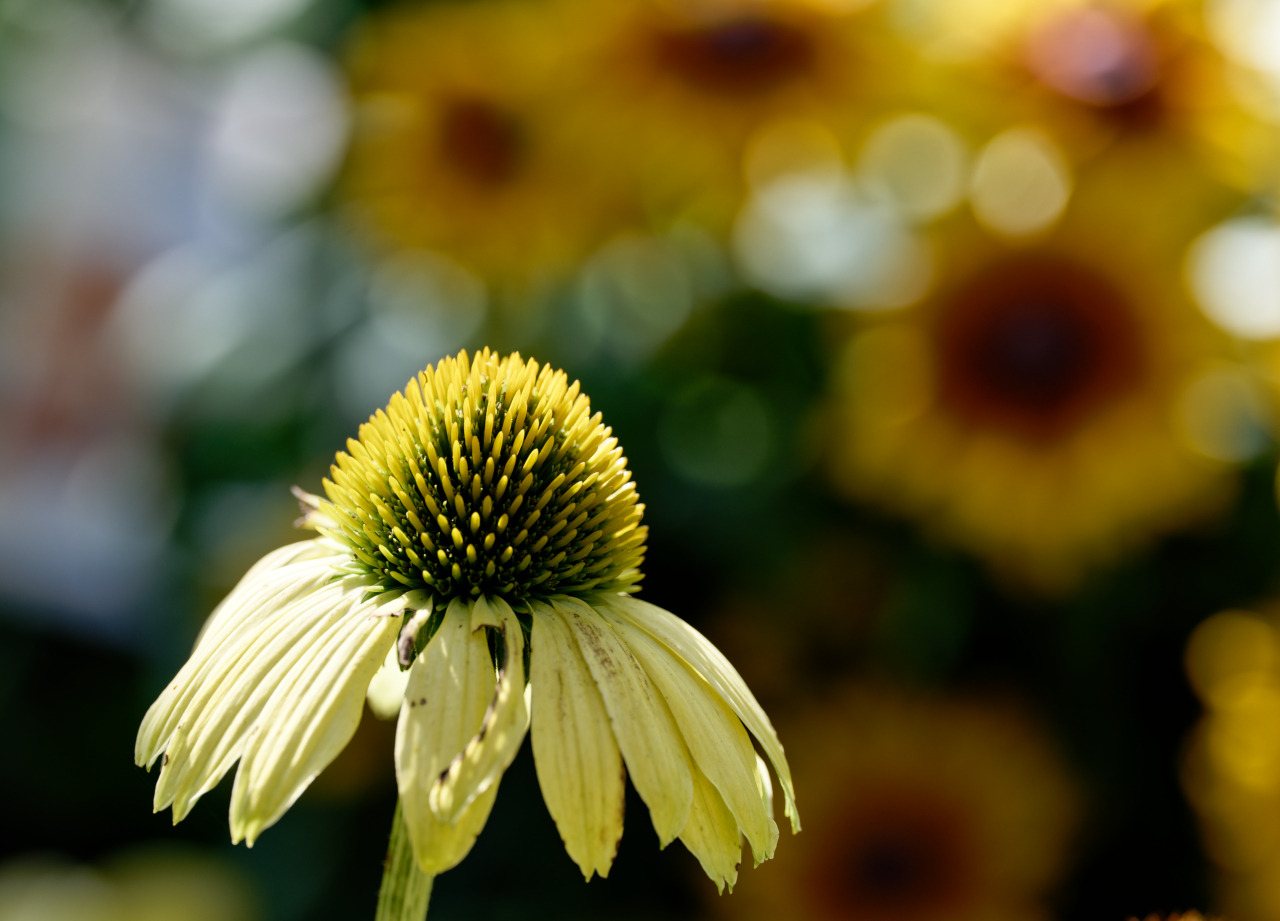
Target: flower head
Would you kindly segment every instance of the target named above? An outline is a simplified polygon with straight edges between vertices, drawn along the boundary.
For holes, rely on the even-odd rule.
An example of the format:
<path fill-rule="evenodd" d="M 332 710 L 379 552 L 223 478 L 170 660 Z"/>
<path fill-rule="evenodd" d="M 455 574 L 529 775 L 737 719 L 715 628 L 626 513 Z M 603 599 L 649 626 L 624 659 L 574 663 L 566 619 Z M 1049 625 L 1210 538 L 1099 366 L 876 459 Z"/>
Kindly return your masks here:
<path fill-rule="evenodd" d="M 602 4 L 584 0 L 563 0 L 596 77 L 580 86 L 575 103 L 599 129 L 596 144 L 601 157 L 627 165 L 648 212 L 662 219 L 689 218 L 717 229 L 728 225 L 741 201 L 743 157 L 757 132 L 774 124 L 799 122 L 862 133 L 868 113 L 898 93 L 910 66 L 890 31 L 876 27 L 868 17 L 803 0 L 736 0 L 705 4 L 631 0 Z"/>
<path fill-rule="evenodd" d="M 793 726 L 796 770 L 826 808 L 811 821 L 808 833 L 764 872 L 743 880 L 740 898 L 715 904 L 718 916 L 739 921 L 785 917 L 799 921 L 831 921 L 854 918 L 884 921 L 960 921 L 977 918 L 1028 921 L 1042 916 L 1044 898 L 1065 870 L 1080 807 L 1077 790 L 1040 728 L 1020 713 L 1006 707 L 860 688 L 833 694 L 830 702 Z"/>
<path fill-rule="evenodd" d="M 719 886 L 734 884 L 744 835 L 757 862 L 771 856 L 777 839 L 769 774 L 747 734 L 754 734 L 775 768 L 794 830 L 799 830 L 788 767 L 769 720 L 731 665 L 707 640 L 672 614 L 634 598 L 646 531 L 622 450 L 565 373 L 485 351 L 470 360 L 464 352 L 422 372 L 351 440 L 324 483 L 328 501 L 303 493 L 307 522 L 323 536 L 278 550 L 258 562 L 213 614 L 191 658 L 144 717 L 135 752 L 139 765 L 164 757 L 154 803 L 179 819 L 239 760 L 231 810 L 232 838 L 249 842 L 275 822 L 352 737 L 366 699 L 398 717 L 395 763 L 404 821 L 421 870 L 438 874 L 463 859 L 487 819 L 502 775 L 530 730 L 540 785 L 570 855 L 587 876 L 608 873 L 622 829 L 624 775 L 628 775 L 647 806 L 663 846 L 679 836 Z"/>
<path fill-rule="evenodd" d="M 407 5 L 364 18 L 348 58 L 357 121 L 340 190 L 347 212 L 368 237 L 392 248 L 435 250 L 497 284 L 521 286 L 569 269 L 607 235 L 635 216 L 628 185 L 611 161 L 594 154 L 594 125 L 577 117 L 566 103 L 590 75 L 572 39 L 580 30 L 552 4 L 530 4 L 497 0 L 480 4 L 460 3 Z"/>
<path fill-rule="evenodd" d="M 918 306 L 868 323 L 851 339 L 838 383 L 830 469 L 841 488 L 855 496 L 919 517 L 952 541 L 984 557 L 1002 576 L 1038 590 L 1059 591 L 1159 534 L 1217 514 L 1231 494 L 1230 460 L 1196 433 L 1196 393 L 1227 359 L 1230 345 L 1196 311 L 1179 281 L 1160 269 L 1178 258 L 1181 234 L 1198 208 L 1189 190 L 1160 199 L 1173 232 L 1144 230 L 1134 192 L 1142 178 L 1123 170 L 1103 183 L 1082 184 L 1060 226 L 1034 240 L 1005 243 L 962 222 L 940 238 L 937 289 Z"/>
<path fill-rule="evenodd" d="M 968 81 L 968 90 L 987 97 L 981 106 L 988 114 L 1005 110 L 1010 121 L 1039 123 L 1049 129 L 1075 160 L 1092 161 L 1104 153 L 1148 161 L 1175 160 L 1182 171 L 1210 174 L 1239 188 L 1248 189 L 1258 176 L 1256 164 L 1266 157 L 1271 131 L 1240 93 L 1241 73 L 1233 72 L 1202 17 L 1190 15 L 1187 5 L 1166 0 L 1118 0 L 1104 4 L 1088 0 L 1068 0 L 1047 4 L 1033 0 L 1010 0 L 995 4 L 979 0 L 934 4 L 913 21 L 908 30 L 925 51 L 942 52 L 960 65 L 948 68 L 952 81 Z"/>
<path fill-rule="evenodd" d="M 589 399 L 561 372 L 513 356 L 499 361 L 485 353 L 469 364 L 464 353 L 460 360 L 446 359 L 412 381 L 350 439 L 324 486 L 332 504 L 319 504 L 320 520 L 331 519 L 334 525 L 319 530 L 350 547 L 358 562 L 351 568 L 376 578 L 381 588 L 429 589 L 443 598 L 497 593 L 513 602 L 533 595 L 628 590 L 639 578 L 647 528 L 639 525 L 643 513 L 622 452 L 598 413 L 591 415 Z"/>

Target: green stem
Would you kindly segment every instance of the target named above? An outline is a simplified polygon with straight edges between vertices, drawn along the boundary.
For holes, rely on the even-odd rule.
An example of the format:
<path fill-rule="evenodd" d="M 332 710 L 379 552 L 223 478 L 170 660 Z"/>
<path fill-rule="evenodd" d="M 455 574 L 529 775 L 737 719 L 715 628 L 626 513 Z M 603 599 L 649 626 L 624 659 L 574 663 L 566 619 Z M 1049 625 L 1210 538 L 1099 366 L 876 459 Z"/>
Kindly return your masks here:
<path fill-rule="evenodd" d="M 382 882 L 379 894 L 375 921 L 425 921 L 432 886 L 433 876 L 423 872 L 417 864 L 402 813 L 402 806 L 398 799 L 396 807 Z"/>

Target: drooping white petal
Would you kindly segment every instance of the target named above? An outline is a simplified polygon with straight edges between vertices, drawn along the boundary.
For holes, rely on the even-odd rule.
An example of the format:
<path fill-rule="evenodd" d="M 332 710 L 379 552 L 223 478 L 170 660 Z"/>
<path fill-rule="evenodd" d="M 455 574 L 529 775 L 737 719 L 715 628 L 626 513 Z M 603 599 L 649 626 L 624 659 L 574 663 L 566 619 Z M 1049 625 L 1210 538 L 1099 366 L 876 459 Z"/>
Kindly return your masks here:
<path fill-rule="evenodd" d="M 494 693 L 496 677 L 484 631 L 472 631 L 470 606 L 462 599 L 452 600 L 437 631 L 411 667 L 396 737 L 396 771 L 404 818 L 420 865 L 425 872 L 436 873 L 464 857 L 489 812 L 484 799 L 479 797 L 465 816 L 452 826 L 438 818 L 430 809 L 430 793 L 437 779 L 479 731 Z"/>
<path fill-rule="evenodd" d="M 363 579 L 347 579 L 340 607 L 344 616 L 289 672 L 272 694 L 249 735 L 232 792 L 230 815 L 233 841 L 243 838 L 251 845 L 262 830 L 273 824 L 350 740 L 360 722 L 368 684 L 398 635 L 400 621 L 386 609 L 403 610 L 403 600 L 378 596 L 365 600 Z"/>
<path fill-rule="evenodd" d="M 796 808 L 791 774 L 782 747 L 768 718 L 737 671 L 714 645 L 695 629 L 670 612 L 630 596 L 621 594 L 605 596 L 604 604 L 620 612 L 683 659 L 718 692 L 763 748 L 779 778 L 784 797 L 784 811 L 791 821 L 793 833 L 800 831 L 800 819 Z"/>
<path fill-rule="evenodd" d="M 268 629 L 284 608 L 320 589 L 334 577 L 334 565 L 339 559 L 328 554 L 319 541 L 307 541 L 276 550 L 262 559 L 217 608 L 207 624 L 191 657 L 148 710 L 140 726 L 135 747 L 135 762 L 150 767 L 168 745 L 194 698 L 211 683 L 217 683 L 263 630 Z M 326 552 L 320 556 L 314 556 L 320 549 Z"/>
<path fill-rule="evenodd" d="M 532 691 L 531 733 L 537 773 L 544 799 L 570 856 L 589 880 L 594 872 L 607 877 L 623 828 L 625 777 L 621 756 L 603 701 L 579 648 L 562 616 L 547 604 L 531 603 L 533 619 L 530 687 Z"/>
<path fill-rule="evenodd" d="M 693 775 L 694 794 L 688 822 L 679 837 L 722 893 L 726 883 L 731 891 L 736 882 L 738 874 L 737 867 L 741 857 L 741 839 L 737 821 L 716 788 L 704 774 L 694 766 Z"/>
<path fill-rule="evenodd" d="M 242 753 L 247 737 L 278 687 L 341 622 L 352 602 L 360 598 L 364 586 L 336 583 L 325 585 L 254 621 L 227 638 L 210 662 L 221 667 L 210 668 L 188 701 L 166 749 L 165 762 L 155 791 L 155 809 L 173 805 L 175 822 L 182 820 L 201 795 L 213 788 Z"/>
<path fill-rule="evenodd" d="M 757 775 L 759 779 L 766 810 L 767 814 L 773 816 L 773 789 L 768 767 L 764 760 L 757 754 L 755 758 Z"/>
<path fill-rule="evenodd" d="M 715 786 L 724 802 L 736 819 L 738 827 L 750 842 L 756 863 L 772 857 L 778 836 L 777 826 L 768 811 L 757 771 L 757 756 L 745 729 L 720 695 L 665 646 L 607 607 L 600 611 L 622 638 L 664 697 L 699 770 Z"/>
<path fill-rule="evenodd" d="M 367 701 L 372 712 L 379 720 L 390 720 L 396 718 L 400 711 L 409 679 L 409 671 L 401 669 L 398 659 L 397 649 L 393 646 L 372 679 L 367 692 Z"/>
<path fill-rule="evenodd" d="M 551 603 L 567 622 L 601 695 L 633 785 L 648 808 L 662 847 L 679 835 L 688 821 L 693 792 L 693 785 L 681 735 L 664 700 L 634 656 L 608 623 L 583 601 L 559 595 Z"/>
<path fill-rule="evenodd" d="M 481 595 L 472 602 L 471 630 L 482 637 L 485 626 L 501 629 L 504 657 L 493 699 L 485 714 L 480 729 L 432 786 L 429 799 L 431 810 L 439 820 L 453 824 L 474 799 L 498 781 L 518 752 L 530 723 L 525 691 L 524 652 L 523 630 L 515 614 L 502 598 L 487 599 Z"/>
<path fill-rule="evenodd" d="M 280 570 L 295 572 L 301 568 L 297 564 L 318 563 L 336 576 L 337 570 L 349 561 L 348 553 L 329 539 L 311 539 L 282 547 L 268 554 L 254 564 L 205 621 L 197 638 L 193 651 L 199 651 L 202 645 L 221 643 L 245 613 L 251 613 L 260 607 L 265 593 L 271 593 L 271 584 L 290 581 L 289 574 Z"/>
<path fill-rule="evenodd" d="M 428 810 L 420 816 L 415 838 L 411 839 L 420 868 L 426 873 L 438 875 L 454 867 L 466 857 L 487 821 L 499 788 L 499 782 L 495 782 L 471 802 L 459 815 L 456 822 L 452 824 L 440 821 Z"/>

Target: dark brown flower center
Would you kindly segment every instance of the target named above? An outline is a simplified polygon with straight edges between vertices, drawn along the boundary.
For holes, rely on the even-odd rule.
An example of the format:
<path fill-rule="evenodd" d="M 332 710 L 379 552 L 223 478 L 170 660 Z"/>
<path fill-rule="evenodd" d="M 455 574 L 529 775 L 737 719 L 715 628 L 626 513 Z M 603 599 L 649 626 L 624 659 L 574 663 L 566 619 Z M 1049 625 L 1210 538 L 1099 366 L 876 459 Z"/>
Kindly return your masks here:
<path fill-rule="evenodd" d="M 458 173 L 479 186 L 497 186 L 508 182 L 518 170 L 523 158 L 522 136 L 517 121 L 487 101 L 476 99 L 458 99 L 446 106 L 442 116 L 439 138 L 439 151 L 444 160 Z"/>
<path fill-rule="evenodd" d="M 974 873 L 971 834 L 953 805 L 918 790 L 891 788 L 875 791 L 875 797 L 849 811 L 821 850 L 827 856 L 815 866 L 809 891 L 820 916 L 831 921 L 876 921 L 881 918 L 908 921 L 958 914 L 972 887 Z"/>
<path fill-rule="evenodd" d="M 810 36 L 794 25 L 763 17 L 744 17 L 708 26 L 665 33 L 658 38 L 658 57 L 664 66 L 691 85 L 703 91 L 730 96 L 747 96 L 767 93 L 804 74 L 812 66 L 814 51 Z"/>
<path fill-rule="evenodd" d="M 941 399 L 951 410 L 977 424 L 1001 428 L 1030 441 L 1052 441 L 1069 435 L 1083 419 L 1132 387 L 1140 375 L 1142 360 L 1138 331 L 1125 298 L 1107 279 L 1084 267 L 1052 256 L 1025 256 L 995 266 L 963 286 L 945 306 L 936 333 Z"/>

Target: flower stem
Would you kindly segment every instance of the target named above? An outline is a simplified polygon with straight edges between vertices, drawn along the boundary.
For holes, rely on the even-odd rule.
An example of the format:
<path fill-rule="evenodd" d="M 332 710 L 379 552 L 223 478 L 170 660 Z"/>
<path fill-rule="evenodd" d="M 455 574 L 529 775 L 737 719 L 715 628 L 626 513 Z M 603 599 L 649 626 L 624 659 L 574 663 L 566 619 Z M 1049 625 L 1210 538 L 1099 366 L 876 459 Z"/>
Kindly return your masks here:
<path fill-rule="evenodd" d="M 433 876 L 423 872 L 417 863 L 403 817 L 401 804 L 398 799 L 396 808 L 378 901 L 375 921 L 425 921 L 432 886 Z"/>

